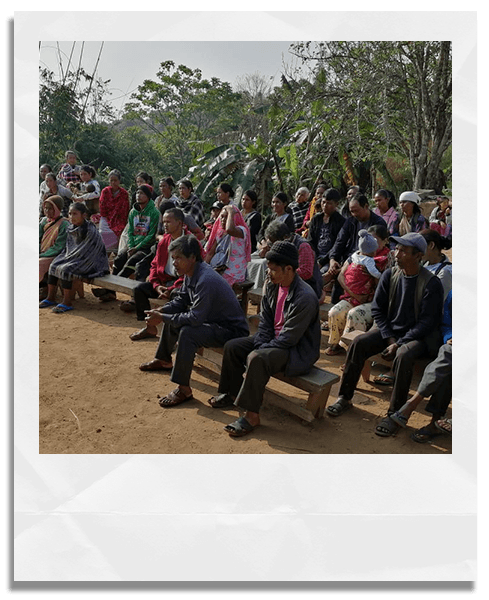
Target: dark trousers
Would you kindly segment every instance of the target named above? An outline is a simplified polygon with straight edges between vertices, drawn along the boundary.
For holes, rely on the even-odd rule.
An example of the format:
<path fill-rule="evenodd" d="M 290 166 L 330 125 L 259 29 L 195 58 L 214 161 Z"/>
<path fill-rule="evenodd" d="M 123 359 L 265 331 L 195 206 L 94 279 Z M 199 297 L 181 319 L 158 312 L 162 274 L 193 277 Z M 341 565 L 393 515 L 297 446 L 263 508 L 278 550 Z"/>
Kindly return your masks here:
<path fill-rule="evenodd" d="M 331 294 L 331 302 L 334 306 L 336 304 L 340 301 L 340 297 L 344 292 L 344 291 L 342 287 L 337 280 L 338 279 L 335 279 Z"/>
<path fill-rule="evenodd" d="M 137 321 L 144 321 L 146 316 L 144 311 L 150 310 L 151 306 L 149 300 L 151 298 L 157 298 L 158 294 L 155 290 L 152 283 L 148 282 L 142 282 L 135 288 L 133 294 L 136 307 Z"/>
<path fill-rule="evenodd" d="M 150 252 L 150 248 L 139 250 L 131 256 L 129 258 L 127 249 L 119 253 L 118 253 L 113 263 L 113 269 L 112 273 L 121 277 L 128 277 L 136 271 L 136 264 L 144 258 Z"/>
<path fill-rule="evenodd" d="M 418 387 L 418 392 L 424 397 L 431 397 L 425 409 L 432 414 L 434 418 L 440 418 L 444 416 L 451 400 L 452 394 L 452 345 L 445 344 L 440 347 L 437 358 L 426 367 L 421 381 Z"/>
<path fill-rule="evenodd" d="M 53 275 L 48 275 L 48 277 L 47 281 L 48 285 L 54 285 L 54 286 L 58 285 L 58 281 L 59 281 L 58 277 L 57 277 Z M 73 284 L 72 280 L 65 280 L 61 279 L 61 285 L 63 289 L 72 289 Z"/>
<path fill-rule="evenodd" d="M 344 370 L 340 385 L 338 397 L 342 397 L 346 400 L 351 400 L 366 360 L 370 357 L 383 351 L 389 344 L 388 340 L 383 339 L 380 331 L 376 328 L 355 338 L 348 351 Z M 411 341 L 398 348 L 393 364 L 394 384 L 389 409 L 389 414 L 398 410 L 407 401 L 415 360 L 427 353 L 427 347 L 424 341 Z"/>
<path fill-rule="evenodd" d="M 215 323 L 193 327 L 189 326 L 177 327 L 165 322 L 161 335 L 155 358 L 167 362 L 171 362 L 171 355 L 178 343 L 173 367 L 170 378 L 172 382 L 185 386 L 189 385 L 194 360 L 196 351 L 202 347 L 222 347 L 229 340 L 237 336 L 236 331 L 225 328 Z M 240 331 L 238 335 L 243 335 Z"/>
<path fill-rule="evenodd" d="M 235 405 L 245 410 L 258 413 L 262 404 L 265 388 L 271 376 L 285 369 L 289 356 L 289 350 L 275 348 L 253 349 L 254 343 L 254 336 L 229 340 L 225 345 L 220 381 L 218 389 L 219 393 L 228 393 L 236 398 Z"/>
<path fill-rule="evenodd" d="M 144 256 L 141 260 L 139 260 L 135 266 L 135 280 L 145 282 L 149 275 L 150 271 L 151 264 L 156 255 L 156 245 L 151 247 L 150 252 Z"/>

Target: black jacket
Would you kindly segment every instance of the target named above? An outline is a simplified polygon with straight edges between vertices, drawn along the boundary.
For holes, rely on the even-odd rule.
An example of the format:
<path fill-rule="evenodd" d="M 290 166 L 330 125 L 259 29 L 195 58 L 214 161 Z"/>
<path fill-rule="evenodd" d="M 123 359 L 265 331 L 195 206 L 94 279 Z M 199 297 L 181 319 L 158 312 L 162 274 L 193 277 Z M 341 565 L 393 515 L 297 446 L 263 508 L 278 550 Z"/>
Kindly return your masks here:
<path fill-rule="evenodd" d="M 368 229 L 370 226 L 380 224 L 387 227 L 386 223 L 383 218 L 370 211 L 370 215 L 369 220 L 365 223 L 360 222 L 354 216 L 347 218 L 337 237 L 334 245 L 330 252 L 330 258 L 332 258 L 341 264 L 358 249 L 358 244 L 359 240 L 358 233 L 361 229 Z"/>
<path fill-rule="evenodd" d="M 267 283 L 261 306 L 260 323 L 254 339 L 254 349 L 265 348 L 281 348 L 290 350 L 289 358 L 285 370 L 285 376 L 295 376 L 307 373 L 318 359 L 320 355 L 321 334 L 319 319 L 319 308 L 318 299 L 312 288 L 296 274 L 291 284 L 284 306 L 284 316 L 285 320 L 283 328 L 279 335 L 275 338 L 274 319 L 279 285 Z"/>

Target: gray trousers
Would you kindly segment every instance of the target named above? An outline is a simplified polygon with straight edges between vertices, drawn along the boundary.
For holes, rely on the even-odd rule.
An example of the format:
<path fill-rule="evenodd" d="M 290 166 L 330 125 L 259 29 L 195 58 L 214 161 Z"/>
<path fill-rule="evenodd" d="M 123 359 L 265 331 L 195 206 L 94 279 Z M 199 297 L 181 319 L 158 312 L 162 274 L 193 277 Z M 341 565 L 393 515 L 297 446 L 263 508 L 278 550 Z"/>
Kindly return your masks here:
<path fill-rule="evenodd" d="M 235 405 L 245 410 L 258 413 L 262 404 L 265 388 L 271 376 L 284 370 L 289 358 L 289 349 L 267 348 L 254 350 L 254 336 L 229 340 L 225 345 L 221 375 L 218 389 L 219 393 L 227 393 L 236 398 Z"/>
<path fill-rule="evenodd" d="M 171 356 L 178 341 L 174 364 L 170 378 L 172 382 L 185 386 L 189 386 L 196 351 L 202 347 L 222 347 L 230 339 L 242 334 L 242 332 L 237 333 L 235 329 L 229 329 L 216 324 L 205 324 L 195 327 L 189 326 L 175 327 L 169 323 L 165 323 L 162 331 L 155 358 L 167 362 L 171 362 Z"/>
<path fill-rule="evenodd" d="M 370 357 L 383 351 L 388 345 L 388 341 L 383 339 L 380 330 L 376 329 L 371 330 L 355 338 L 348 351 L 344 370 L 340 385 L 338 397 L 342 397 L 346 400 L 351 400 L 365 362 Z M 394 384 L 389 407 L 389 414 L 398 410 L 407 401 L 415 360 L 427 353 L 427 344 L 423 341 L 411 341 L 399 347 L 395 356 L 392 367 L 394 374 Z"/>
<path fill-rule="evenodd" d="M 450 403 L 452 394 L 452 346 L 449 344 L 445 344 L 440 347 L 437 358 L 427 366 L 425 370 L 417 391 L 424 397 L 431 397 L 427 405 L 426 410 L 431 413 L 437 418 L 443 417 Z"/>

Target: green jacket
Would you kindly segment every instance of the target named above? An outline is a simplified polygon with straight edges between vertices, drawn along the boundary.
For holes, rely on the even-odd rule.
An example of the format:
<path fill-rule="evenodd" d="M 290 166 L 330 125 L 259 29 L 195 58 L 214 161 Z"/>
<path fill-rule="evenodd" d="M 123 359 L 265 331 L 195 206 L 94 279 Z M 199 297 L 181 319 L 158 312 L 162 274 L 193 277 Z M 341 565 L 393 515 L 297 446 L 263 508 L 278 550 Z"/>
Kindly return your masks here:
<path fill-rule="evenodd" d="M 67 229 L 69 225 L 69 220 L 64 219 L 59 228 L 57 237 L 54 245 L 49 248 L 43 253 L 40 252 L 41 241 L 44 233 L 44 226 L 47 221 L 47 217 L 44 217 L 39 223 L 39 256 L 40 258 L 56 256 L 60 254 L 63 250 L 65 248 L 67 236 Z"/>
<path fill-rule="evenodd" d="M 128 221 L 129 225 L 128 230 L 128 248 L 146 249 L 151 247 L 155 243 L 156 235 L 160 214 L 159 210 L 155 206 L 153 201 L 151 199 L 142 211 L 138 211 L 134 206 L 129 213 Z M 142 218 L 144 223 L 138 227 L 136 222 Z"/>

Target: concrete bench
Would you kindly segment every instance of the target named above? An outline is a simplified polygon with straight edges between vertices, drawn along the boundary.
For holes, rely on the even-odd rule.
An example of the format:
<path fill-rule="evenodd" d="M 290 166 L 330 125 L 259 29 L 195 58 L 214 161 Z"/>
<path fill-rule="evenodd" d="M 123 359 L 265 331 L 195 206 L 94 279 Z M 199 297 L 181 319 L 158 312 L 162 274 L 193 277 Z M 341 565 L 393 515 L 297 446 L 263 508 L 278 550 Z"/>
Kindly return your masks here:
<path fill-rule="evenodd" d="M 261 289 L 254 288 L 249 290 L 248 295 L 248 299 L 253 302 L 255 302 L 258 306 L 257 312 L 261 311 L 260 310 L 262 297 L 263 297 L 263 293 Z M 333 304 L 325 302 L 319 306 L 320 319 L 323 321 L 328 321 L 328 313 Z"/>
<path fill-rule="evenodd" d="M 323 416 L 332 385 L 339 380 L 339 376 L 318 367 L 313 367 L 308 374 L 295 377 L 286 377 L 282 372 L 271 377 L 308 393 L 308 397 L 305 406 L 302 400 L 289 398 L 279 392 L 266 388 L 264 396 L 265 400 L 299 417 L 305 421 L 310 422 Z M 222 363 L 223 348 L 201 348 L 196 355 L 196 363 L 215 373 L 220 374 Z"/>
<path fill-rule="evenodd" d="M 370 374 L 372 363 L 382 364 L 386 366 L 390 369 L 394 361 L 386 361 L 380 353 L 369 358 L 366 362 L 361 374 L 362 378 L 366 383 L 370 383 Z M 365 332 L 355 330 L 351 332 L 343 334 L 341 341 L 345 343 L 349 347 L 357 336 L 361 335 Z M 426 367 L 433 359 L 431 358 L 423 358 L 416 360 L 416 370 L 421 370 L 422 373 Z"/>

